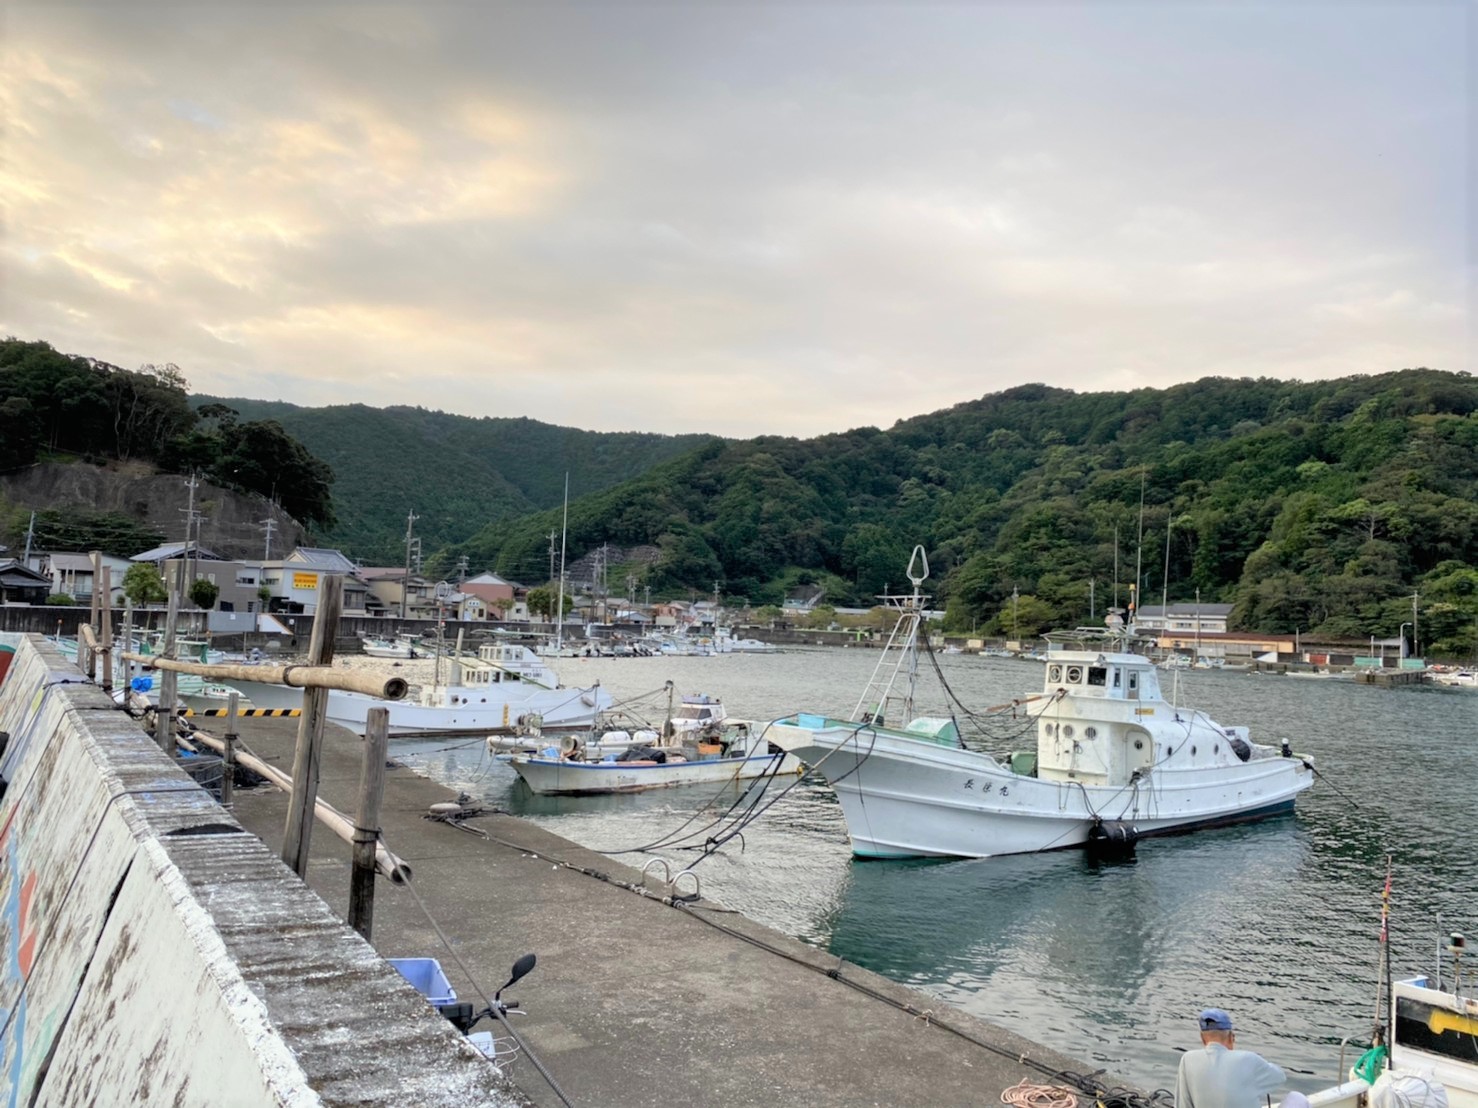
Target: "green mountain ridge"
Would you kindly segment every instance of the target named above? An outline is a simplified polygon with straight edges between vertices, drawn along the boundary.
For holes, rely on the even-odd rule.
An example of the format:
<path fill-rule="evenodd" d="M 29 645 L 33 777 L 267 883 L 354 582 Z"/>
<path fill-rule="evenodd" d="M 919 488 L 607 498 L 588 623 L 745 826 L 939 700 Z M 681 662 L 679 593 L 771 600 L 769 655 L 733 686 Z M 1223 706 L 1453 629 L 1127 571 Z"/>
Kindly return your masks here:
<path fill-rule="evenodd" d="M 273 420 L 333 468 L 336 524 L 318 537 L 365 563 L 401 564 L 408 513 L 416 512 L 415 531 L 426 554 L 468 538 L 476 531 L 562 503 L 566 472 L 575 491 L 602 489 L 636 477 L 652 465 L 712 440 L 712 436 L 595 432 L 556 426 L 526 418 L 468 417 L 416 407 L 375 408 L 360 404 L 310 408 L 283 402 L 196 395 L 191 400 L 197 409 L 212 403 L 231 407 L 247 420 Z"/>
<path fill-rule="evenodd" d="M 1210 378 L 1161 390 L 1086 394 L 1040 385 L 1022 386 L 879 429 L 868 428 L 806 440 L 772 437 L 707 444 L 627 482 L 571 502 L 568 543 L 571 561 L 601 544 L 659 547 L 658 563 L 616 567 L 613 583 L 630 574 L 658 595 L 708 594 L 713 587 L 758 604 L 777 604 L 797 581 L 822 581 L 833 603 L 867 604 L 887 586 L 898 589 L 913 544 L 923 544 L 934 568 L 930 590 L 947 605 L 951 627 L 1025 633 L 1088 620 L 1091 595 L 1099 618 L 1115 587 L 1116 533 L 1120 605 L 1140 563 L 1141 603 L 1157 604 L 1164 583 L 1172 600 L 1232 601 L 1234 626 L 1265 631 L 1394 637 L 1417 592 L 1423 597 L 1422 638 L 1452 651 L 1473 652 L 1478 591 L 1478 384 L 1468 374 L 1416 369 L 1318 382 Z M 485 528 L 441 553 L 441 563 L 461 555 L 516 576 L 542 564 L 557 510 Z"/>

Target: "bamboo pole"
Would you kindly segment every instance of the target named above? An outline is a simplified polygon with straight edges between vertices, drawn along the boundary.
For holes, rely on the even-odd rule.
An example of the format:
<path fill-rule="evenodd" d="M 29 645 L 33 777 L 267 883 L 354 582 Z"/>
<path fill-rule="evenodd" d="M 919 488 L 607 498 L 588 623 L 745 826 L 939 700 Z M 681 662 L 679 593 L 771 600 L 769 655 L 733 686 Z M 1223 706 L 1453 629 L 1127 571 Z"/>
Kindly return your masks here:
<path fill-rule="evenodd" d="M 198 675 L 212 680 L 229 681 L 249 681 L 305 689 L 319 688 L 360 693 L 389 700 L 404 699 L 409 685 L 404 678 L 394 677 L 386 679 L 372 674 L 334 669 L 330 666 L 298 665 L 256 665 L 195 663 L 136 653 L 125 653 L 123 657 L 149 668 Z"/>
<path fill-rule="evenodd" d="M 237 750 L 234 761 L 265 778 L 276 787 L 285 792 L 292 793 L 292 780 L 282 770 L 248 753 Z M 353 826 L 345 816 L 325 800 L 317 798 L 315 808 L 316 819 L 346 842 L 353 843 Z M 401 885 L 408 883 L 412 875 L 411 867 L 380 843 L 376 849 L 376 866 L 378 871 L 389 878 L 394 884 Z M 224 742 L 207 732 L 195 731 L 190 739 L 224 755 Z"/>
<path fill-rule="evenodd" d="M 328 703 L 328 689 L 314 686 L 305 693 L 299 725 L 293 765 L 293 789 L 285 826 L 282 860 L 306 880 L 310 853 L 313 818 L 319 782 L 322 741 Z M 333 662 L 334 642 L 342 607 L 343 575 L 329 574 L 320 577 L 318 602 L 313 624 L 308 658 L 310 665 L 327 666 Z"/>
<path fill-rule="evenodd" d="M 375 891 L 376 851 L 379 839 L 379 818 L 384 789 L 388 743 L 388 709 L 373 708 L 368 710 L 358 805 L 354 830 L 352 871 L 347 922 L 367 940 L 371 939 Z"/>

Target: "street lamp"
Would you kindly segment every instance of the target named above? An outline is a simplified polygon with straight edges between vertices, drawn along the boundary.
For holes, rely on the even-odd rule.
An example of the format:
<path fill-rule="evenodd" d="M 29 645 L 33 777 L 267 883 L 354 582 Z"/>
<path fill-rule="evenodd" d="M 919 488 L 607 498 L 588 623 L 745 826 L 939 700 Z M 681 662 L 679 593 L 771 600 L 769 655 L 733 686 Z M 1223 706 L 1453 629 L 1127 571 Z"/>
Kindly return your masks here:
<path fill-rule="evenodd" d="M 1400 626 L 1400 639 L 1398 660 L 1404 660 L 1406 657 L 1406 644 L 1405 629 L 1413 624 L 1409 622 L 1403 622 Z"/>

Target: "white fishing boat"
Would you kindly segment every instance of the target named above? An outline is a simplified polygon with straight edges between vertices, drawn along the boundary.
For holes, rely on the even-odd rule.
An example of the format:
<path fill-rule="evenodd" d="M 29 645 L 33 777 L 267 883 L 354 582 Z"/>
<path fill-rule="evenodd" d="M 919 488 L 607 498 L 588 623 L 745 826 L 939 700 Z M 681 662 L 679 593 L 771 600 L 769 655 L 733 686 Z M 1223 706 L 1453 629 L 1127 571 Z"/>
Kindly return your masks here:
<path fill-rule="evenodd" d="M 542 795 L 591 795 L 630 792 L 692 784 L 719 784 L 770 775 L 795 774 L 801 767 L 797 759 L 770 743 L 765 722 L 727 720 L 702 730 L 677 732 L 652 745 L 632 748 L 621 754 L 606 752 L 595 759 L 578 747 L 566 753 L 552 746 L 536 755 L 513 755 L 508 761 L 532 791 Z"/>
<path fill-rule="evenodd" d="M 416 654 L 410 641 L 404 638 L 390 639 L 366 635 L 361 635 L 361 652 L 367 656 L 391 659 L 406 660 L 414 658 Z"/>
<path fill-rule="evenodd" d="M 1312 785 L 1314 770 L 1310 758 L 1251 743 L 1245 727 L 1223 727 L 1202 712 L 1172 704 L 1162 697 L 1156 665 L 1131 649 L 1133 628 L 1106 628 L 1097 644 L 1068 649 L 1054 642 L 1045 659 L 1043 691 L 997 709 L 1011 714 L 1010 731 L 1019 734 L 1025 720 L 1035 733 L 1035 749 L 999 756 L 964 747 L 953 718 L 916 719 L 913 706 L 924 600 L 919 588 L 929 573 L 924 551 L 917 547 L 908 568 L 913 594 L 884 598 L 900 615 L 874 676 L 849 720 L 804 713 L 776 722 L 769 737 L 823 775 L 834 789 L 844 812 L 854 853 L 864 857 L 983 857 L 1081 846 L 1093 841 L 1128 844 L 1139 837 L 1240 822 L 1291 811 L 1297 794 Z"/>
<path fill-rule="evenodd" d="M 1441 671 L 1435 670 L 1428 675 L 1433 682 L 1449 687 L 1473 689 L 1478 689 L 1478 670 L 1469 669 L 1445 670 Z"/>
<path fill-rule="evenodd" d="M 436 682 L 422 687 L 414 698 L 394 702 L 356 693 L 330 690 L 326 718 L 359 734 L 365 733 L 368 711 L 376 706 L 388 709 L 390 735 L 484 733 L 510 730 L 535 717 L 548 727 L 587 728 L 615 702 L 598 682 L 588 687 L 564 687 L 544 661 L 526 647 L 503 643 L 482 645 L 476 658 L 454 658 L 461 672 L 449 685 Z M 301 707 L 302 690 L 253 682 L 236 683 L 259 708 Z"/>
<path fill-rule="evenodd" d="M 1385 1106 L 1446 1104 L 1448 1108 L 1478 1108 L 1478 1000 L 1465 993 L 1461 966 L 1466 944 L 1462 934 L 1452 934 L 1445 947 L 1453 957 L 1452 975 L 1445 983 L 1440 964 L 1433 978 L 1424 975 L 1394 982 L 1389 990 L 1390 999 L 1377 1034 L 1384 1039 L 1384 1069 L 1378 1046 L 1359 1061 L 1344 1083 L 1309 1095 L 1312 1108 L 1363 1108 L 1367 1105 Z"/>

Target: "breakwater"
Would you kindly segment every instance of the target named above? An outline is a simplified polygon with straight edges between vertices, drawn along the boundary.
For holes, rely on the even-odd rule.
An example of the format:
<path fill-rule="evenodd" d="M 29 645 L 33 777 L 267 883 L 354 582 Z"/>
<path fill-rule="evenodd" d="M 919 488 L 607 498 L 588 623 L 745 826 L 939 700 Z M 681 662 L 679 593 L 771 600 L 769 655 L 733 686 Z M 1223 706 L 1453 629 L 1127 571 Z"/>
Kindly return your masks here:
<path fill-rule="evenodd" d="M 527 1103 L 443 1018 L 285 866 L 158 749 L 143 731 L 42 639 L 0 636 L 0 652 L 10 663 L 0 688 L 1 776 L 6 782 L 0 812 L 0 1098 L 9 1104 L 442 1105 Z"/>

